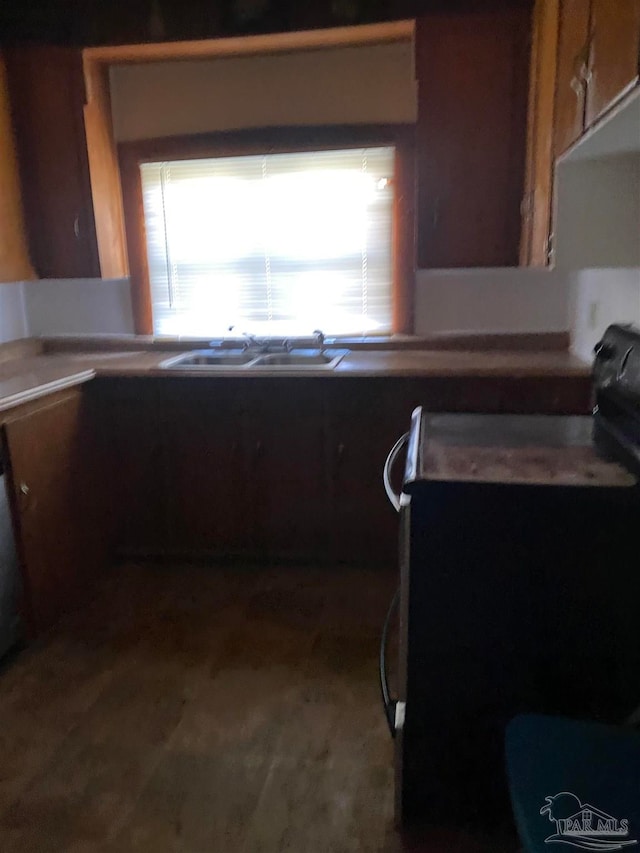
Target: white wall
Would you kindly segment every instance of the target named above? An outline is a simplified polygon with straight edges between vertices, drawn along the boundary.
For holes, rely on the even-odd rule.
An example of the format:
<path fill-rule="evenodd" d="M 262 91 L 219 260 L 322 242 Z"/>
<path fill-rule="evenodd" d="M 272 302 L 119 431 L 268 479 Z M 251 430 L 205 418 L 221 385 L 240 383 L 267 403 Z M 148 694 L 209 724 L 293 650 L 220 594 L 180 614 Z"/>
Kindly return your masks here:
<path fill-rule="evenodd" d="M 566 331 L 569 327 L 569 278 L 566 274 L 533 269 L 500 268 L 496 269 L 423 270 L 417 272 L 415 314 L 415 332 L 421 336 L 444 331 L 477 332 L 520 332 L 525 333 Z"/>
<path fill-rule="evenodd" d="M 609 324 L 616 323 L 632 323 L 640 327 L 640 88 L 620 104 L 603 124 L 591 131 L 559 161 L 556 178 L 556 265 L 569 271 L 570 287 L 570 325 L 573 351 L 582 358 L 591 360 L 593 347 Z"/>
<path fill-rule="evenodd" d="M 111 67 L 111 94 L 115 136 L 117 141 L 265 126 L 409 122 L 416 121 L 417 106 L 412 41 L 387 44 L 313 50 L 271 55 L 149 63 Z"/>
<path fill-rule="evenodd" d="M 565 160 L 558 165 L 556 182 L 555 249 L 555 266 L 564 269 L 579 269 L 619 267 L 628 268 L 640 265 L 640 151 L 633 153 L 618 154 L 591 159 Z M 637 140 L 640 147 L 640 126 Z"/>
<path fill-rule="evenodd" d="M 572 349 L 580 357 L 591 361 L 594 344 L 599 340 L 607 326 L 613 323 L 632 323 L 640 327 L 640 267 L 627 269 L 590 269 L 577 271 L 573 276 L 570 301 L 572 340 Z"/>
<path fill-rule="evenodd" d="M 9 341 L 28 336 L 29 331 L 24 291 L 24 284 L 20 282 L 0 283 L 0 344 Z"/>

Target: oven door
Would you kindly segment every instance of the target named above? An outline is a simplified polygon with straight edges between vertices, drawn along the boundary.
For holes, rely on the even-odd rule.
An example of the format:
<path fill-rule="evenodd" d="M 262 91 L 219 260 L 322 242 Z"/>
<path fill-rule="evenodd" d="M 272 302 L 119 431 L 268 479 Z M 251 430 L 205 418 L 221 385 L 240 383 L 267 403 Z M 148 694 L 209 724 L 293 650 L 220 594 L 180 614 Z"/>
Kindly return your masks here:
<path fill-rule="evenodd" d="M 385 716 L 391 736 L 395 737 L 397 730 L 401 727 L 404 708 L 404 702 L 400 700 L 398 692 L 398 677 L 391 679 L 389 661 L 394 656 L 392 651 L 394 644 L 397 648 L 399 607 L 401 596 L 401 587 L 399 586 L 392 599 L 382 629 L 379 658 L 379 674 L 381 697 Z M 391 505 L 401 518 L 408 522 L 408 512 L 410 504 L 410 497 L 395 490 L 393 485 L 394 471 L 397 461 L 403 454 L 409 442 L 410 434 L 409 431 L 399 438 L 392 448 L 385 462 L 383 474 L 383 483 Z M 407 523 L 401 523 L 400 552 L 401 574 L 403 562 L 402 555 L 409 541 L 403 531 Z M 395 688 L 391 683 L 392 679 L 395 683 Z"/>

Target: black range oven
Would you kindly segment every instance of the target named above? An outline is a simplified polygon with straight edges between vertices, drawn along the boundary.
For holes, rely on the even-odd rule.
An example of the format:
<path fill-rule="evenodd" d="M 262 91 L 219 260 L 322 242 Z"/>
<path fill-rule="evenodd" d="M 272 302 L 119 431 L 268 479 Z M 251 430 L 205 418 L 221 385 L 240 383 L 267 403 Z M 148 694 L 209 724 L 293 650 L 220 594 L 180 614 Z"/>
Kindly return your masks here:
<path fill-rule="evenodd" d="M 609 721 L 625 721 L 640 706 L 640 566 L 637 531 L 640 526 L 640 332 L 629 327 L 611 326 L 596 349 L 593 416 L 430 414 L 419 408 L 413 412 L 410 431 L 394 448 L 385 470 L 385 485 L 400 515 L 400 587 L 395 602 L 399 618 L 399 657 L 394 699 L 388 695 L 386 644 L 394 606 L 385 626 L 381 652 L 381 685 L 389 727 L 395 739 L 396 815 L 400 824 L 418 821 L 495 823 L 509 810 L 503 756 L 504 726 L 517 713 L 530 711 Z M 394 494 L 389 483 L 390 468 L 404 443 L 407 453 L 402 493 Z"/>

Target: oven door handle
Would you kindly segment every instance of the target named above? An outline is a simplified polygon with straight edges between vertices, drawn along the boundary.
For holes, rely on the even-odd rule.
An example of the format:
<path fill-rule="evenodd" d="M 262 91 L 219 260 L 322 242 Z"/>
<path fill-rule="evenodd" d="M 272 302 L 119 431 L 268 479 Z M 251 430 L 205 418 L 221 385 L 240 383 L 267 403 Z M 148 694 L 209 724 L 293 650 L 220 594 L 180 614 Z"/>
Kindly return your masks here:
<path fill-rule="evenodd" d="M 398 607 L 400 599 L 400 588 L 398 588 L 393 597 L 386 616 L 383 628 L 381 639 L 379 661 L 379 673 L 381 694 L 384 712 L 389 730 L 392 737 L 395 738 L 396 732 L 396 707 L 398 704 L 398 700 L 392 699 L 390 695 L 387 673 L 387 667 L 386 656 L 388 641 L 388 637 L 390 626 L 394 613 Z"/>
<path fill-rule="evenodd" d="M 391 482 L 391 475 L 394 464 L 399 454 L 409 440 L 410 434 L 411 433 L 407 432 L 396 441 L 385 462 L 383 473 L 383 477 L 384 487 L 388 498 L 394 509 L 399 513 L 401 506 L 401 499 L 400 495 L 394 491 Z"/>

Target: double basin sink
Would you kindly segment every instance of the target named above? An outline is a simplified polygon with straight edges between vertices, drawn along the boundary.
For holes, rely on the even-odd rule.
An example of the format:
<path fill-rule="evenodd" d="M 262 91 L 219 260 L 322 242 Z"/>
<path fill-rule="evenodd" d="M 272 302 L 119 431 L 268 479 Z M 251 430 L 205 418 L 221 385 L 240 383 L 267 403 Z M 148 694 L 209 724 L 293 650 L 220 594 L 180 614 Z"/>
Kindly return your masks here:
<path fill-rule="evenodd" d="M 160 364 L 160 368 L 172 370 L 184 370 L 201 372 L 223 370 L 249 370 L 253 371 L 272 370 L 282 371 L 301 370 L 333 370 L 349 350 L 340 350 L 329 352 L 319 349 L 295 349 L 290 351 L 258 353 L 250 350 L 217 349 L 196 350 L 167 359 Z"/>

